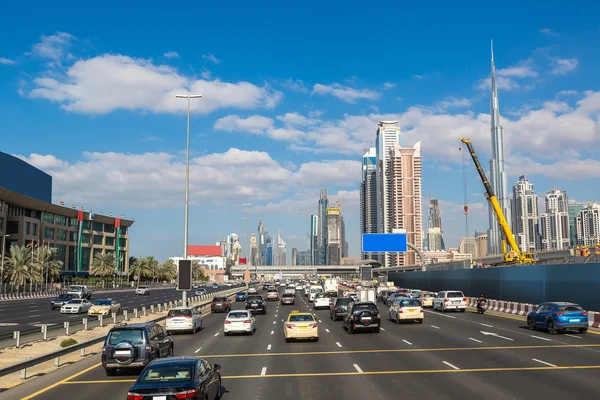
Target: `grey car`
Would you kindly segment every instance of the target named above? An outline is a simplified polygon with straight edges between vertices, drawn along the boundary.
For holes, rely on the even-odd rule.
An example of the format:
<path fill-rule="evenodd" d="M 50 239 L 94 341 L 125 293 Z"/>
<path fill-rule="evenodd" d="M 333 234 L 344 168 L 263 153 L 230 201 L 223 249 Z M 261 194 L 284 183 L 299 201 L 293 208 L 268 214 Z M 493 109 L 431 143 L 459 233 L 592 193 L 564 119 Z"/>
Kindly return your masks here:
<path fill-rule="evenodd" d="M 330 318 L 335 321 L 339 319 L 343 319 L 345 313 L 346 313 L 348 305 L 354 300 L 349 297 L 340 297 L 338 298 L 334 298 L 330 307 Z"/>
<path fill-rule="evenodd" d="M 60 295 L 53 299 L 52 298 L 51 305 L 51 309 L 53 310 L 57 308 L 59 309 L 65 304 L 75 297 L 75 295 L 73 294 L 60 294 Z"/>

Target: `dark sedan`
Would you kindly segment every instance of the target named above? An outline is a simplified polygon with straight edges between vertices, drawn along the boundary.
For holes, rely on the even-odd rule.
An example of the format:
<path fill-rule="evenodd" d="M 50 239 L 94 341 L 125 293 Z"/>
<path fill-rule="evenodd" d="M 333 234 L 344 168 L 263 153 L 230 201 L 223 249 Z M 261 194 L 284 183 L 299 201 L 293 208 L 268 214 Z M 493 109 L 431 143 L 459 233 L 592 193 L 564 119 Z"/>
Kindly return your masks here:
<path fill-rule="evenodd" d="M 214 297 L 211 303 L 211 313 L 224 312 L 228 313 L 231 309 L 230 304 L 227 297 L 223 296 L 216 296 L 218 297 Z"/>
<path fill-rule="evenodd" d="M 216 364 L 212 365 L 208 360 L 196 357 L 170 357 L 170 358 L 154 360 L 145 368 L 127 394 L 127 400 L 143 400 L 162 399 L 166 400 L 187 399 L 220 399 L 222 394 L 221 383 L 220 365 Z"/>
<path fill-rule="evenodd" d="M 73 294 L 61 294 L 55 298 L 51 301 L 51 309 L 53 310 L 57 308 L 60 309 L 63 305 L 67 303 L 72 299 L 73 299 L 75 295 Z"/>

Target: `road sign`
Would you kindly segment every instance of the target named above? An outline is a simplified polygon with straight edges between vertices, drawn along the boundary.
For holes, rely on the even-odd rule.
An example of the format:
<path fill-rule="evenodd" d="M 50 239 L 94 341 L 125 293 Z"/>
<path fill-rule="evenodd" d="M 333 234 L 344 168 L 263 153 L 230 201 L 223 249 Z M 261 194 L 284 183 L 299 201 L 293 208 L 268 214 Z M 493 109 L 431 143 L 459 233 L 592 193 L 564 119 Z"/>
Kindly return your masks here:
<path fill-rule="evenodd" d="M 366 233 L 362 235 L 362 252 L 407 252 L 407 237 L 406 233 L 368 234 Z"/>
<path fill-rule="evenodd" d="M 192 260 L 179 260 L 177 268 L 177 291 L 192 291 Z"/>

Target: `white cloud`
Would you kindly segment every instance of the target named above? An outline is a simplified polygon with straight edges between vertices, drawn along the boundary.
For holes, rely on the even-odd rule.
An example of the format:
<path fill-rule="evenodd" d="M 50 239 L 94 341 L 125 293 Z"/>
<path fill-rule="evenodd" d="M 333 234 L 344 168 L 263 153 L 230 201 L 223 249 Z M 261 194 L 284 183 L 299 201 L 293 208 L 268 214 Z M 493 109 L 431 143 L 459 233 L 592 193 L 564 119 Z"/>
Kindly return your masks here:
<path fill-rule="evenodd" d="M 211 62 L 215 64 L 218 64 L 222 61 L 218 59 L 211 53 L 207 54 L 204 54 L 202 55 L 203 59 L 204 59 Z"/>
<path fill-rule="evenodd" d="M 522 86 L 522 84 L 516 81 L 518 79 L 537 78 L 540 74 L 534 69 L 532 59 L 521 61 L 518 65 L 502 68 L 496 70 L 496 82 L 498 89 L 503 90 L 511 91 L 522 88 L 525 89 L 530 89 L 531 85 Z M 476 88 L 487 91 L 491 90 L 491 78 L 488 77 L 480 80 L 476 85 Z"/>
<path fill-rule="evenodd" d="M 15 60 L 10 59 L 2 57 L 0 57 L 0 64 L 7 65 L 11 65 L 15 63 Z"/>
<path fill-rule="evenodd" d="M 302 191 L 292 198 L 287 198 L 277 202 L 270 202 L 265 205 L 251 208 L 252 213 L 276 215 L 298 215 L 305 216 L 315 212 L 315 206 L 319 196 L 318 191 Z M 360 197 L 359 190 L 348 191 L 340 190 L 335 193 L 329 192 L 328 198 L 330 202 L 340 199 L 342 206 L 342 215 L 347 217 L 358 213 Z"/>
<path fill-rule="evenodd" d="M 520 88 L 522 86 L 517 82 L 510 78 L 505 77 L 497 76 L 496 81 L 497 87 L 501 90 L 512 91 Z M 476 87 L 477 88 L 484 91 L 491 91 L 491 78 L 485 78 L 480 80 Z"/>
<path fill-rule="evenodd" d="M 576 95 L 579 93 L 575 90 L 565 90 L 561 91 L 556 95 L 561 96 L 571 96 Z"/>
<path fill-rule="evenodd" d="M 558 37 L 559 35 L 559 34 L 555 32 L 548 28 L 543 28 L 538 31 L 541 33 L 550 36 L 554 37 Z"/>
<path fill-rule="evenodd" d="M 510 67 L 497 70 L 497 75 L 503 77 L 515 77 L 517 78 L 536 77 L 539 75 L 537 71 L 533 70 L 530 66 L 525 64 L 517 66 Z"/>
<path fill-rule="evenodd" d="M 571 109 L 567 103 L 558 101 L 548 101 L 544 102 L 544 108 L 553 112 L 557 113 L 561 113 L 570 111 Z"/>
<path fill-rule="evenodd" d="M 560 179 L 569 181 L 576 177 L 580 180 L 589 179 L 600 178 L 600 162 L 597 158 L 579 159 L 574 159 L 570 157 L 560 157 L 557 161 L 545 163 L 531 159 L 531 157 L 513 156 L 507 159 L 507 167 L 514 171 L 526 171 L 527 175 L 539 175 L 554 179 Z"/>
<path fill-rule="evenodd" d="M 76 38 L 72 35 L 68 33 L 59 31 L 52 35 L 48 36 L 42 35 L 39 42 L 33 46 L 30 52 L 25 54 L 51 60 L 57 62 L 64 58 L 67 50 Z"/>
<path fill-rule="evenodd" d="M 348 160 L 332 160 L 320 162 L 310 162 L 302 164 L 293 177 L 299 183 L 310 182 L 314 185 L 320 186 L 328 184 L 334 183 L 338 186 L 356 186 L 360 183 L 361 165 L 360 161 Z"/>
<path fill-rule="evenodd" d="M 387 90 L 390 89 L 392 89 L 396 87 L 396 83 L 390 82 L 386 82 L 383 84 L 383 88 Z"/>
<path fill-rule="evenodd" d="M 290 89 L 294 91 L 304 93 L 308 93 L 309 89 L 305 86 L 302 80 L 294 80 L 291 78 L 286 79 L 288 80 L 276 82 L 281 86 Z"/>
<path fill-rule="evenodd" d="M 169 58 L 179 58 L 179 54 L 177 52 L 173 51 L 169 51 L 165 53 L 164 52 L 164 57 Z"/>
<path fill-rule="evenodd" d="M 414 74 L 412 77 L 416 79 L 422 79 L 426 76 L 424 75 L 418 74 Z"/>
<path fill-rule="evenodd" d="M 282 122 L 287 126 L 309 126 L 317 124 L 319 120 L 306 117 L 295 112 L 287 113 L 281 116 L 278 116 L 277 119 Z"/>
<path fill-rule="evenodd" d="M 248 132 L 256 134 L 263 134 L 267 130 L 274 127 L 274 121 L 270 118 L 257 115 L 254 115 L 247 118 L 242 118 L 237 115 L 230 115 L 219 119 L 215 122 L 214 127 L 215 130 L 223 130 L 233 132 L 235 131 L 240 132 Z"/>
<path fill-rule="evenodd" d="M 201 73 L 201 77 L 206 80 L 210 80 L 212 78 L 212 74 L 211 71 L 205 68 L 204 68 L 202 72 Z"/>
<path fill-rule="evenodd" d="M 553 58 L 551 61 L 552 68 L 551 73 L 557 75 L 565 75 L 577 69 L 579 61 L 575 58 L 565 59 L 557 58 Z"/>
<path fill-rule="evenodd" d="M 179 74 L 174 68 L 164 65 L 155 65 L 150 60 L 140 59 L 117 55 L 102 55 L 90 59 L 77 61 L 60 77 L 42 77 L 34 80 L 36 88 L 29 92 L 31 98 L 41 98 L 60 103 L 65 111 L 95 114 L 104 114 L 118 109 L 151 111 L 158 113 L 186 112 L 187 106 L 185 102 L 175 98 L 176 93 L 201 93 L 204 98 L 192 101 L 192 112 L 208 113 L 221 108 L 231 108 L 248 109 L 273 107 L 281 100 L 281 93 L 266 86 L 260 87 L 248 82 L 229 83 L 218 80 L 195 80 Z"/>
<path fill-rule="evenodd" d="M 441 112 L 445 112 L 449 109 L 454 108 L 467 108 L 472 105 L 472 101 L 464 97 L 460 98 L 454 98 L 452 97 L 446 100 L 438 102 L 435 107 Z"/>
<path fill-rule="evenodd" d="M 339 99 L 348 103 L 355 103 L 359 99 L 377 100 L 381 95 L 380 93 L 369 89 L 355 89 L 350 87 L 335 83 L 329 85 L 325 85 L 317 83 L 313 87 L 312 94 L 325 95 L 331 95 Z"/>

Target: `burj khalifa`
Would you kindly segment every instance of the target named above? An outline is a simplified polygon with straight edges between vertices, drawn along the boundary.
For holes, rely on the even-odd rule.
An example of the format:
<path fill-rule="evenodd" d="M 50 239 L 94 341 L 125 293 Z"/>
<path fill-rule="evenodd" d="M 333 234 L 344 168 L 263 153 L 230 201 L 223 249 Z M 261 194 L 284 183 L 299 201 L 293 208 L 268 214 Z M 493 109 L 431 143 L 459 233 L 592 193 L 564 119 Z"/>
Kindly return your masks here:
<path fill-rule="evenodd" d="M 505 170 L 504 143 L 503 130 L 499 111 L 497 87 L 496 74 L 494 62 L 493 43 L 491 49 L 491 86 L 490 103 L 492 158 L 490 160 L 490 183 L 506 219 L 510 225 L 512 220 L 511 215 L 511 200 L 509 196 L 507 182 L 507 176 Z M 490 205 L 489 210 L 488 249 L 488 255 L 502 254 L 502 249 L 501 242 L 503 238 L 503 234 L 499 226 L 497 218 L 491 206 Z"/>

